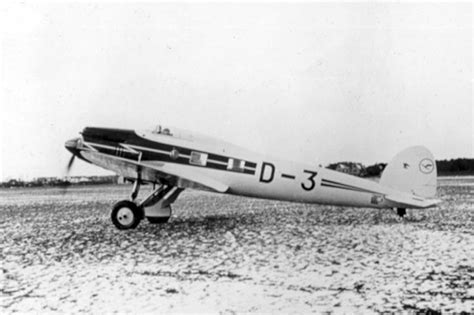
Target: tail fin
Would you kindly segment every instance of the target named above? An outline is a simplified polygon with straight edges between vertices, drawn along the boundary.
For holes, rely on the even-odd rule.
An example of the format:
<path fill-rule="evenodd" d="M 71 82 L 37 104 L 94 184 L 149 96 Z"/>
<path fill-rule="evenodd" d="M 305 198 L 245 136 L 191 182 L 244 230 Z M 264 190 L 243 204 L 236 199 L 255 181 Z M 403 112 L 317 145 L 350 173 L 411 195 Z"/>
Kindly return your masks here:
<path fill-rule="evenodd" d="M 436 164 L 432 154 L 428 149 L 422 146 L 415 146 L 404 150 L 395 156 L 392 160 L 386 167 L 381 177 L 380 184 L 401 191 L 411 193 L 418 196 L 430 198 L 436 196 L 437 178 L 437 173 Z"/>

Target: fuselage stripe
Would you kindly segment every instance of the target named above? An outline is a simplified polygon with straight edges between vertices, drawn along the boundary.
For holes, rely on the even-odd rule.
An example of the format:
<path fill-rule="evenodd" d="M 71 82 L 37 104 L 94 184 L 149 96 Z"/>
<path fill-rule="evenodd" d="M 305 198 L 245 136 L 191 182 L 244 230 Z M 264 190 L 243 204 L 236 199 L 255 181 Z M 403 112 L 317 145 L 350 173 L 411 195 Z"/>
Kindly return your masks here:
<path fill-rule="evenodd" d="M 246 167 L 252 168 L 256 168 L 257 164 L 253 162 L 246 161 L 245 164 Z"/>
<path fill-rule="evenodd" d="M 208 159 L 209 159 L 225 163 L 227 164 L 228 160 L 228 157 L 218 155 L 210 153 L 208 155 Z"/>
<path fill-rule="evenodd" d="M 322 182 L 321 186 L 324 187 L 336 188 L 341 189 L 353 191 L 362 192 L 368 192 L 368 191 L 360 189 L 356 189 L 344 186 L 339 185 L 335 185 L 323 183 Z"/>
<path fill-rule="evenodd" d="M 156 149 L 144 147 L 136 145 L 129 144 L 127 145 L 135 149 L 142 150 L 150 152 L 154 152 L 156 153 L 169 155 L 170 153 L 171 152 L 167 151 Z M 180 155 L 184 155 L 186 154 L 181 154 L 180 152 Z"/>
<path fill-rule="evenodd" d="M 222 161 L 221 157 L 214 154 L 209 154 L 205 165 L 202 166 L 190 164 L 190 155 L 179 153 L 178 157 L 173 158 L 171 152 L 153 148 L 145 147 L 133 144 L 127 144 L 117 143 L 117 146 L 113 146 L 100 143 L 96 143 L 88 141 L 84 143 L 101 153 L 116 156 L 121 156 L 125 153 L 132 154 L 136 157 L 137 155 L 141 154 L 141 161 L 160 161 L 172 163 L 188 165 L 232 172 L 254 175 L 256 170 L 247 167 L 247 161 L 245 161 L 245 167 L 240 170 L 236 170 L 228 169 L 228 162 L 229 158 L 226 158 L 227 162 Z M 135 160 L 126 158 L 126 156 L 122 156 L 127 160 L 135 162 Z M 186 149 L 190 152 L 193 150 Z M 195 152 L 201 152 L 200 150 Z M 257 165 L 254 163 L 250 162 L 251 163 Z"/>
<path fill-rule="evenodd" d="M 341 183 L 336 182 L 334 181 L 323 179 L 322 178 L 321 186 L 323 186 L 337 188 L 352 190 L 363 192 L 372 193 L 380 193 L 375 191 L 362 188 Z"/>

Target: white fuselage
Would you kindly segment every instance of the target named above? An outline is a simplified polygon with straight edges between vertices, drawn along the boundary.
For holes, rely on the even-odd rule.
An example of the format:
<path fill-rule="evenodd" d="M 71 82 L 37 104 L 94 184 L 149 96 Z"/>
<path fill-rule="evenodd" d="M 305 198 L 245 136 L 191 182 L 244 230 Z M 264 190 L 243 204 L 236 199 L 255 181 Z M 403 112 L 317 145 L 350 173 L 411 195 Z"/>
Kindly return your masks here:
<path fill-rule="evenodd" d="M 391 201 L 385 200 L 384 196 L 395 192 L 391 189 L 383 186 L 374 181 L 360 178 L 313 165 L 286 161 L 273 158 L 244 149 L 222 141 L 208 138 L 182 138 L 152 133 L 145 131 L 136 131 L 137 135 L 149 140 L 174 146 L 188 148 L 195 152 L 219 154 L 256 163 L 254 174 L 248 174 L 215 169 L 193 165 L 181 165 L 180 167 L 218 181 L 230 187 L 228 193 L 237 195 L 297 202 L 327 204 L 356 206 L 361 207 L 385 208 L 394 206 Z M 189 154 L 183 157 L 190 158 Z"/>

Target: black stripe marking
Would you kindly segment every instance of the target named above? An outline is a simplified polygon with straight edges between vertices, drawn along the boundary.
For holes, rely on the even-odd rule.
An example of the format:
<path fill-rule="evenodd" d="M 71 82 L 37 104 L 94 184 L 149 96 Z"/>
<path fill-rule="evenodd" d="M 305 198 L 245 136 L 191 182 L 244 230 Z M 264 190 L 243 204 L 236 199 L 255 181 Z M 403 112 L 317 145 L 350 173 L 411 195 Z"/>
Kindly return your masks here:
<path fill-rule="evenodd" d="M 330 184 L 343 186 L 356 189 L 366 190 L 367 189 L 355 186 L 337 182 L 325 179 L 322 179 L 322 183 L 323 182 Z"/>
<path fill-rule="evenodd" d="M 293 179 L 293 181 L 296 177 L 293 175 L 286 174 L 282 173 L 281 176 L 282 178 Z"/>
<path fill-rule="evenodd" d="M 111 141 L 100 139 L 94 139 L 93 144 L 107 145 L 108 146 L 116 147 L 118 144 L 117 142 Z"/>
<path fill-rule="evenodd" d="M 336 188 L 348 190 L 359 192 L 367 193 L 378 194 L 378 192 L 356 188 L 349 187 L 347 186 L 335 185 L 323 183 L 320 185 L 322 186 Z"/>
<path fill-rule="evenodd" d="M 243 173 L 248 174 L 254 175 L 255 174 L 255 170 L 244 169 Z"/>
<path fill-rule="evenodd" d="M 340 186 L 331 185 L 323 183 L 322 182 L 321 186 L 326 187 L 337 188 L 347 190 L 354 191 L 353 189 L 347 188 Z"/>
<path fill-rule="evenodd" d="M 225 165 L 220 164 L 211 162 L 212 161 L 207 161 L 206 166 L 207 167 L 215 169 L 223 170 L 227 170 L 227 166 Z"/>
<path fill-rule="evenodd" d="M 207 161 L 206 165 L 204 166 L 190 164 L 190 159 L 185 157 L 181 157 L 181 156 L 176 159 L 171 158 L 170 153 L 164 152 L 148 151 L 143 149 L 134 148 L 136 151 L 141 153 L 141 161 L 159 161 L 172 163 L 176 164 L 189 165 L 199 167 L 204 167 L 212 169 L 233 172 L 246 174 L 255 175 L 255 169 L 228 169 L 226 165 L 215 163 L 211 161 Z M 97 149 L 101 153 L 114 156 L 118 156 L 118 152 L 117 147 L 110 148 L 106 148 L 98 146 L 94 146 L 94 142 L 90 142 L 90 145 Z M 132 153 L 125 151 L 120 151 L 120 157 L 128 159 L 136 163 L 137 153 Z"/>
<path fill-rule="evenodd" d="M 229 158 L 224 156 L 213 154 L 209 153 L 208 155 L 208 159 L 209 159 L 222 162 L 227 163 Z"/>
<path fill-rule="evenodd" d="M 137 160 L 138 156 L 136 153 L 128 152 L 130 151 L 125 151 L 125 149 L 121 147 L 107 148 L 98 146 L 94 146 L 92 143 L 92 147 L 98 151 L 98 152 L 110 155 L 121 157 L 135 161 Z"/>
<path fill-rule="evenodd" d="M 245 164 L 246 167 L 252 168 L 256 168 L 257 164 L 252 162 L 246 161 Z"/>
<path fill-rule="evenodd" d="M 367 191 L 359 189 L 356 189 L 348 187 L 341 186 L 329 184 L 323 183 L 322 182 L 321 186 L 326 187 L 337 188 L 347 190 L 358 192 L 367 192 Z"/>
<path fill-rule="evenodd" d="M 95 146 L 96 147 L 93 147 L 101 153 L 112 155 L 115 155 L 116 151 L 115 149 L 110 148 L 106 148 Z"/>
<path fill-rule="evenodd" d="M 322 181 L 321 185 L 324 186 L 344 189 L 357 191 L 371 193 L 380 193 L 374 191 L 358 187 L 332 181 L 330 180 L 322 179 Z"/>

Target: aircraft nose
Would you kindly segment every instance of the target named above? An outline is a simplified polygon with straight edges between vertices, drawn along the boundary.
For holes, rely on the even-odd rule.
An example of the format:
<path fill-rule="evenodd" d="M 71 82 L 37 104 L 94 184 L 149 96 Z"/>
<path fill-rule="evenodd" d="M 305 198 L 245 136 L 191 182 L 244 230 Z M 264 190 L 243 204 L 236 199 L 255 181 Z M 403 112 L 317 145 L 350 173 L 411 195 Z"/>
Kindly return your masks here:
<path fill-rule="evenodd" d="M 80 138 L 73 138 L 75 139 L 71 139 L 65 142 L 65 148 L 71 152 L 71 153 L 75 155 L 78 151 L 78 149 Z"/>

